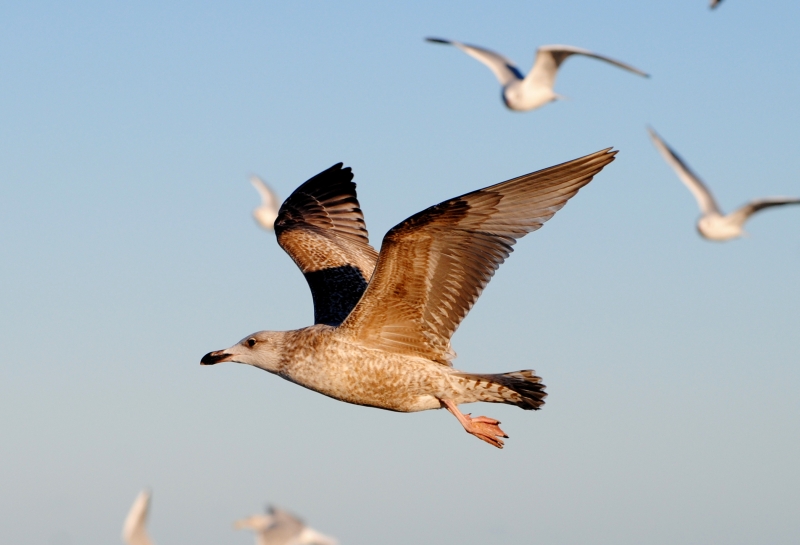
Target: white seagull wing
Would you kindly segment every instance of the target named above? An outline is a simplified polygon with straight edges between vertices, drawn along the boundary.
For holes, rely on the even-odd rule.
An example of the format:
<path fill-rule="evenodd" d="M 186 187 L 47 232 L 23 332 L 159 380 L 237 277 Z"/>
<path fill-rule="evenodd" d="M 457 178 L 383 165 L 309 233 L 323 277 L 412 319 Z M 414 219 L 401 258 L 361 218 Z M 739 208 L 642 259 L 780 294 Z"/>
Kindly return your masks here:
<path fill-rule="evenodd" d="M 746 204 L 727 216 L 731 221 L 740 226 L 744 224 L 753 214 L 761 210 L 772 207 L 795 204 L 800 204 L 800 198 L 784 197 L 771 197 L 754 200 Z"/>
<path fill-rule="evenodd" d="M 476 59 L 488 67 L 496 77 L 503 87 L 514 81 L 522 80 L 524 77 L 515 64 L 507 58 L 493 51 L 476 46 L 465 44 L 455 41 L 428 37 L 426 41 L 433 43 L 452 45 L 460 49 L 467 54 Z"/>
<path fill-rule="evenodd" d="M 540 47 L 537 51 L 532 69 L 524 81 L 524 86 L 543 87 L 553 89 L 558 69 L 565 60 L 573 55 L 581 55 L 601 60 L 644 77 L 649 77 L 648 74 L 634 67 L 611 58 L 600 55 L 584 49 L 566 45 L 546 45 Z"/>
<path fill-rule="evenodd" d="M 254 210 L 253 214 L 257 222 L 264 228 L 272 231 L 274 222 L 278 215 L 280 203 L 276 193 L 259 177 L 254 175 L 250 177 L 250 181 L 261 197 L 262 202 L 260 206 Z"/>
<path fill-rule="evenodd" d="M 310 528 L 305 527 L 295 542 L 299 545 L 338 545 L 338 540 L 320 533 Z"/>
<path fill-rule="evenodd" d="M 697 175 L 693 173 L 686 163 L 681 159 L 679 155 L 666 144 L 653 129 L 648 127 L 648 131 L 655 146 L 667 163 L 672 167 L 686 187 L 692 192 L 703 214 L 707 214 L 712 213 L 721 214 L 720 210 L 713 196 Z"/>
<path fill-rule="evenodd" d="M 136 498 L 124 522 L 122 534 L 122 539 L 129 545 L 153 545 L 151 540 L 146 531 L 146 524 L 149 508 L 151 495 L 147 490 L 143 490 Z"/>

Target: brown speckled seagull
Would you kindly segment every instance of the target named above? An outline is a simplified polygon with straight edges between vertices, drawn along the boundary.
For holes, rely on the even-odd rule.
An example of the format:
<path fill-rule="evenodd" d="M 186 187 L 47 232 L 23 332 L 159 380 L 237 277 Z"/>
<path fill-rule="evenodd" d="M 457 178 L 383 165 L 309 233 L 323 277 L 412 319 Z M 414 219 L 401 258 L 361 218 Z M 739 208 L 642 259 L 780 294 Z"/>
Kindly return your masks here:
<path fill-rule="evenodd" d="M 355 404 L 403 412 L 447 408 L 469 433 L 500 449 L 506 436 L 495 419 L 461 414 L 457 405 L 479 401 L 511 404 L 530 411 L 542 407 L 546 394 L 541 380 L 531 369 L 501 374 L 472 374 L 454 369 L 451 362 L 456 356 L 450 346 L 451 337 L 501 263 L 508 257 L 517 239 L 539 228 L 612 160 L 617 152 L 609 149 L 450 199 L 416 214 L 392 228 L 384 238 L 379 256 L 369 244 L 366 227 L 356 196 L 351 170 L 338 164 L 305 182 L 282 204 L 275 228 L 279 243 L 304 273 L 313 295 L 316 324 L 298 330 L 282 332 L 262 331 L 249 336 L 230 348 L 206 354 L 200 364 L 209 365 L 229 361 L 252 365 L 335 399 Z"/>

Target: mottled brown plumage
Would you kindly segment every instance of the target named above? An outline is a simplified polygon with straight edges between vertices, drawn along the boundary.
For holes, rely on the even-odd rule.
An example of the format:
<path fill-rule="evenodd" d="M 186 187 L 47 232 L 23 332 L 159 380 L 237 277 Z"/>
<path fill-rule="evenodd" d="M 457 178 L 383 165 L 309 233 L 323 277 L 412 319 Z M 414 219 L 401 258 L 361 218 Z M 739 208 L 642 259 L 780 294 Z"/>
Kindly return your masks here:
<path fill-rule="evenodd" d="M 495 446 L 502 447 L 504 434 L 496 420 L 460 414 L 457 404 L 481 401 L 513 404 L 525 409 L 540 409 L 546 395 L 541 379 L 529 370 L 500 374 L 472 374 L 453 369 L 450 339 L 518 238 L 541 227 L 604 167 L 614 159 L 615 152 L 609 149 L 451 199 L 410 217 L 386 233 L 370 283 L 348 317 L 338 324 L 318 323 L 307 328 L 285 332 L 260 331 L 228 349 L 206 354 L 201 363 L 208 365 L 228 360 L 253 365 L 340 401 L 404 412 L 448 408 L 470 433 Z M 336 223 L 331 219 L 327 231 L 315 232 L 317 224 L 327 222 L 331 214 L 309 203 L 287 206 L 293 195 L 281 209 L 304 232 L 313 231 L 299 251 L 291 238 L 280 242 L 304 272 L 317 266 L 315 241 L 320 240 L 325 264 L 356 263 L 349 251 L 354 230 L 341 237 L 336 234 Z M 364 228 L 360 210 L 348 213 Z M 354 191 L 349 206 L 357 208 Z M 326 292 L 319 299 L 334 297 Z M 365 227 L 362 245 L 367 244 Z"/>

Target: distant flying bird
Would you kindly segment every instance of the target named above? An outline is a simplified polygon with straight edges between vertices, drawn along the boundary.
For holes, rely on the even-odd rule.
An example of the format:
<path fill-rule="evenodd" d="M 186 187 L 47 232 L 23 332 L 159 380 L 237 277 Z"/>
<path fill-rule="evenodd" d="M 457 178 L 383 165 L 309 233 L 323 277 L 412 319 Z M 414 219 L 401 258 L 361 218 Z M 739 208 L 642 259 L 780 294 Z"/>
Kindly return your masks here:
<path fill-rule="evenodd" d="M 255 532 L 256 538 L 256 545 L 337 545 L 338 541 L 305 526 L 302 521 L 282 509 L 269 507 L 266 514 L 256 515 L 234 522 L 235 529 L 249 529 Z"/>
<path fill-rule="evenodd" d="M 800 204 L 800 199 L 785 197 L 772 197 L 751 201 L 732 213 L 723 215 L 711 193 L 701 180 L 697 177 L 675 151 L 670 148 L 658 135 L 653 129 L 648 128 L 652 141 L 665 160 L 675 171 L 681 180 L 693 194 L 701 210 L 702 215 L 697 224 L 697 229 L 700 234 L 707 239 L 715 241 L 726 241 L 746 234 L 743 228 L 745 222 L 755 213 L 766 208 L 791 204 Z"/>
<path fill-rule="evenodd" d="M 352 171 L 340 163 L 306 181 L 282 204 L 275 226 L 278 242 L 303 272 L 311 290 L 315 309 L 315 326 L 286 332 L 260 331 L 229 348 L 204 355 L 203 366 L 230 361 L 252 365 L 335 399 L 361 405 L 403 412 L 447 408 L 469 433 L 501 449 L 505 435 L 496 419 L 461 414 L 457 405 L 479 401 L 512 404 L 527 410 L 541 408 L 546 395 L 540 378 L 530 370 L 498 374 L 472 374 L 452 368 L 451 337 L 497 269 L 511 253 L 516 240 L 539 228 L 613 159 L 616 152 L 609 149 L 453 198 L 416 214 L 392 228 L 384 238 L 379 256 L 369 244 L 368 235 L 356 195 Z"/>
<path fill-rule="evenodd" d="M 275 221 L 278 215 L 278 198 L 274 191 L 258 176 L 253 175 L 250 179 L 251 183 L 261 196 L 262 202 L 260 206 L 253 210 L 253 216 L 258 224 L 263 228 L 267 230 L 273 230 Z"/>
<path fill-rule="evenodd" d="M 524 76 L 512 61 L 495 52 L 475 46 L 437 38 L 426 38 L 428 42 L 452 45 L 486 65 L 494 74 L 502 86 L 502 99 L 509 109 L 517 111 L 526 111 L 535 109 L 563 97 L 554 92 L 554 86 L 558 69 L 567 58 L 573 55 L 582 55 L 601 60 L 644 77 L 649 77 L 649 75 L 634 67 L 604 56 L 599 55 L 584 49 L 565 45 L 551 45 L 543 46 L 538 49 L 533 67 L 528 75 Z"/>
<path fill-rule="evenodd" d="M 151 496 L 149 491 L 143 490 L 136 498 L 125 520 L 122 533 L 122 539 L 129 545 L 154 545 L 147 533 L 146 529 L 146 525 Z"/>

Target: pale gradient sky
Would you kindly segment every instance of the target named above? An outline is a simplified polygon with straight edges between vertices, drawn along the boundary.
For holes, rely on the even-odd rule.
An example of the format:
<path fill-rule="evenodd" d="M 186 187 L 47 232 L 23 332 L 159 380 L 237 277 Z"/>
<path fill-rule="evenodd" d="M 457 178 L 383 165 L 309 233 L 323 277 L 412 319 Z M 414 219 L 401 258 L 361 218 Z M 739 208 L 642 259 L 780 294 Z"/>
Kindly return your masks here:
<path fill-rule="evenodd" d="M 553 0 L 517 2 L 238 2 L 217 4 L 176 1 L 5 4 L 0 15 L 0 233 L 0 542 L 57 545 L 117 544 L 124 515 L 141 487 L 154 489 L 150 530 L 157 544 L 250 544 L 252 535 L 232 530 L 232 522 L 272 501 L 302 515 L 310 525 L 347 545 L 431 543 L 641 544 L 800 543 L 800 209 L 768 211 L 748 225 L 753 237 L 724 244 L 703 242 L 695 232 L 696 204 L 647 139 L 649 122 L 706 179 L 727 211 L 758 195 L 800 195 L 798 1 L 727 0 L 712 13 L 704 0 L 642 1 Z M 291 329 L 312 323 L 311 295 L 292 262 L 249 216 L 258 199 L 246 177 L 257 172 L 284 197 L 307 178 L 341 160 L 353 168 L 373 245 L 398 221 L 441 200 L 614 145 L 621 151 L 616 160 L 542 229 L 521 241 L 454 337 L 458 368 L 489 373 L 534 368 L 551 393 L 542 412 L 492 405 L 469 406 L 474 413 L 498 417 L 511 438 L 502 452 L 468 436 L 446 411 L 397 414 L 339 403 L 244 365 L 198 366 L 201 356 L 261 329 Z M 522 115 L 503 108 L 499 86 L 486 68 L 455 49 L 424 43 L 424 36 L 440 36 L 497 49 L 528 71 L 536 46 L 558 42 L 591 49 L 651 72 L 650 81 L 589 59 L 569 59 L 555 89 L 571 99 Z"/>

